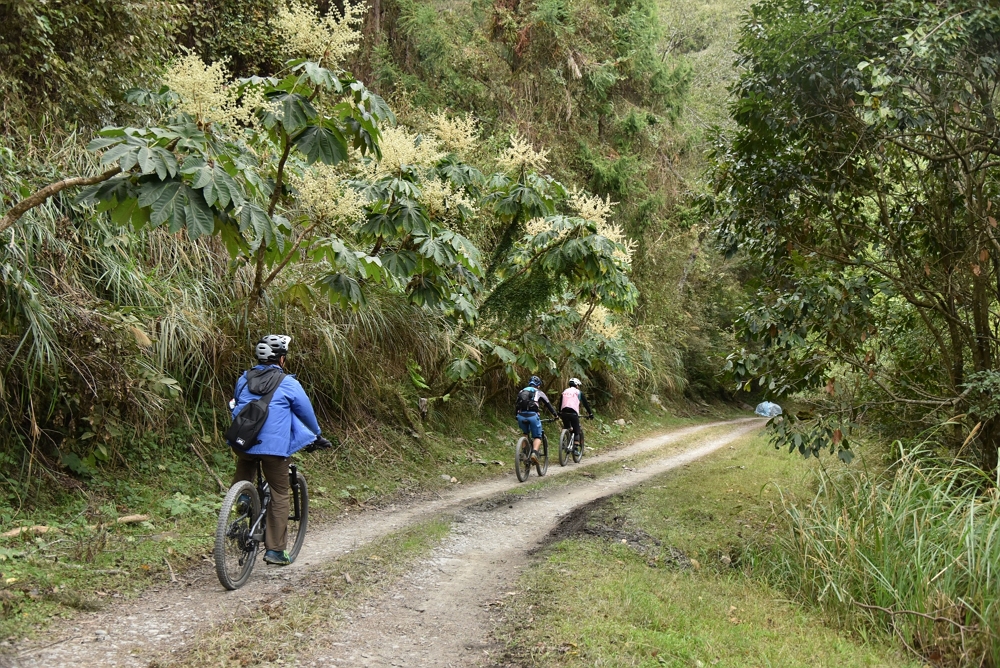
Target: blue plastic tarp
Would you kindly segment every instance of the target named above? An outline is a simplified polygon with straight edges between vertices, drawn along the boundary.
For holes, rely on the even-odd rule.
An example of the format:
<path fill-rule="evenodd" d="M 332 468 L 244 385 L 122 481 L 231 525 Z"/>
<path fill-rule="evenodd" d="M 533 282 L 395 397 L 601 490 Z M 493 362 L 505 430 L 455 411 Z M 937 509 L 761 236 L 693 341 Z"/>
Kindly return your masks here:
<path fill-rule="evenodd" d="M 782 414 L 782 408 L 777 404 L 767 401 L 759 403 L 755 410 L 755 414 L 759 415 L 759 416 L 771 418 Z"/>

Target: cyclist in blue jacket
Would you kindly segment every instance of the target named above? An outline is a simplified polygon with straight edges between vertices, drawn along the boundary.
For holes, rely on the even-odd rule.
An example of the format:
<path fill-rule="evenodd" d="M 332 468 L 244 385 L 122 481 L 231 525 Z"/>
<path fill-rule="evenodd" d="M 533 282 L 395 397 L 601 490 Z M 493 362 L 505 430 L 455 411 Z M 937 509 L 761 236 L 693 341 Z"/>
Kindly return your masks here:
<path fill-rule="evenodd" d="M 258 436 L 258 443 L 245 452 L 236 451 L 237 461 L 234 483 L 242 480 L 253 481 L 256 473 L 256 461 L 260 460 L 263 473 L 271 491 L 271 501 L 267 511 L 267 522 L 265 562 L 280 565 L 291 564 L 287 551 L 287 529 L 289 514 L 289 461 L 292 454 L 311 445 L 322 448 L 330 447 L 330 442 L 323 437 L 310 401 L 300 383 L 292 375 L 283 373 L 291 337 L 283 335 L 269 335 L 260 339 L 254 350 L 259 365 L 243 373 L 236 383 L 233 401 L 229 402 L 234 418 L 246 404 L 261 397 L 274 389 L 266 420 Z"/>

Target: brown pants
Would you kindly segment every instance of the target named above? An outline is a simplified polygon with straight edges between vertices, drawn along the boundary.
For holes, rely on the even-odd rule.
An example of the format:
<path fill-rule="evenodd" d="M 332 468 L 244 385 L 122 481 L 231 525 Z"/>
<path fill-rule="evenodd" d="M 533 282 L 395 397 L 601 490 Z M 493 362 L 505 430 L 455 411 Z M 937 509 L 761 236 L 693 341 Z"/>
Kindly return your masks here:
<path fill-rule="evenodd" d="M 263 474 L 270 488 L 271 496 L 266 519 L 267 529 L 265 539 L 266 550 L 286 551 L 287 541 L 287 531 L 290 507 L 289 486 L 289 464 L 290 458 L 268 455 L 255 456 L 238 453 L 234 483 L 244 480 L 254 482 L 256 474 L 256 461 L 261 460 Z"/>

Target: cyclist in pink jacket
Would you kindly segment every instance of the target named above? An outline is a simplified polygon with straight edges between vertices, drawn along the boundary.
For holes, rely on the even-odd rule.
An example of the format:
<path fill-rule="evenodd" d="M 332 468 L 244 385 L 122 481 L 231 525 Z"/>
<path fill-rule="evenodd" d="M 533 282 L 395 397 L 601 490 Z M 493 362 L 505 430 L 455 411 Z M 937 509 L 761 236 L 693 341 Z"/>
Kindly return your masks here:
<path fill-rule="evenodd" d="M 580 389 L 581 381 L 576 378 L 571 378 L 568 383 L 569 387 L 563 391 L 560 400 L 560 414 L 565 429 L 572 429 L 574 433 L 574 453 L 578 455 L 582 451 L 584 437 L 580 422 L 580 404 L 587 410 L 587 419 L 593 419 L 593 412 L 587 400 Z"/>

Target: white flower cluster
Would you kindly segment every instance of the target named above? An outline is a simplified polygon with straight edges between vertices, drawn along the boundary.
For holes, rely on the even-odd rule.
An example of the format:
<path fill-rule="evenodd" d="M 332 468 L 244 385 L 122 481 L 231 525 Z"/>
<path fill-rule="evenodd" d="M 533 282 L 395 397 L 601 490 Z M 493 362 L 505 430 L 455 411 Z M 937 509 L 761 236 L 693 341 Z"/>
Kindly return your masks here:
<path fill-rule="evenodd" d="M 510 139 L 510 145 L 498 158 L 498 162 L 503 169 L 508 172 L 520 172 L 522 168 L 529 171 L 533 170 L 537 171 L 543 169 L 548 160 L 547 156 L 549 151 L 545 149 L 535 151 L 530 142 L 519 134 L 513 134 Z"/>
<path fill-rule="evenodd" d="M 628 238 L 619 225 L 609 221 L 615 205 L 608 195 L 606 199 L 577 190 L 572 192 L 569 197 L 569 204 L 579 217 L 596 225 L 597 233 L 623 247 L 615 252 L 615 258 L 627 265 L 631 264 L 632 256 L 636 247 L 636 242 Z"/>
<path fill-rule="evenodd" d="M 421 192 L 420 201 L 426 208 L 429 215 L 434 219 L 443 221 L 454 222 L 459 219 L 459 207 L 464 206 L 472 212 L 476 212 L 476 202 L 468 196 L 463 190 L 455 188 L 452 183 L 440 178 L 435 178 L 425 181 L 421 186 Z"/>
<path fill-rule="evenodd" d="M 556 226 L 553 221 L 541 217 L 537 217 L 528 221 L 525 228 L 528 235 L 533 236 L 554 230 Z M 557 243 L 568 237 L 573 230 L 572 226 L 563 224 L 556 238 L 550 241 L 551 244 Z"/>
<path fill-rule="evenodd" d="M 588 321 L 587 326 L 592 332 L 606 339 L 615 339 L 619 337 L 621 333 L 621 328 L 619 324 L 615 322 L 613 314 L 605 307 L 601 305 L 596 305 Z M 577 305 L 577 310 L 583 318 L 590 309 L 587 304 Z"/>
<path fill-rule="evenodd" d="M 400 126 L 392 126 L 382 129 L 380 146 L 382 155 L 381 161 L 370 161 L 368 169 L 370 176 L 376 177 L 397 172 L 404 166 L 422 168 L 431 167 L 447 155 L 441 150 L 439 141 L 432 137 L 412 133 Z"/>
<path fill-rule="evenodd" d="M 479 136 L 479 128 L 476 119 L 470 115 L 463 117 L 448 118 L 445 113 L 441 112 L 431 117 L 434 124 L 434 133 L 444 147 L 450 151 L 462 155 L 466 155 L 475 149 Z"/>
<path fill-rule="evenodd" d="M 551 225 L 545 218 L 537 217 L 528 221 L 525 228 L 528 235 L 533 236 L 551 230 Z"/>
<path fill-rule="evenodd" d="M 338 12 L 335 6 L 328 15 L 322 16 L 310 4 L 293 0 L 288 7 L 282 7 L 279 11 L 277 19 L 278 29 L 284 34 L 287 49 L 291 54 L 325 62 L 329 66 L 336 66 L 357 50 L 362 36 L 360 28 L 367 5 L 364 1 L 357 2 L 345 1 L 343 13 Z"/>
<path fill-rule="evenodd" d="M 224 60 L 208 65 L 196 55 L 188 54 L 175 59 L 164 75 L 164 83 L 181 98 L 176 108 L 189 114 L 204 124 L 216 124 L 232 127 L 242 124 L 251 124 L 254 120 L 254 112 L 263 102 L 263 92 L 261 88 L 249 87 L 244 91 L 243 100 L 239 100 L 239 88 L 235 85 L 228 85 Z"/>
<path fill-rule="evenodd" d="M 293 182 L 297 190 L 300 204 L 313 216 L 322 222 L 335 222 L 350 225 L 359 221 L 364 217 L 364 201 L 359 193 L 345 184 L 341 172 L 335 167 L 316 163 L 300 177 L 295 178 Z"/>

